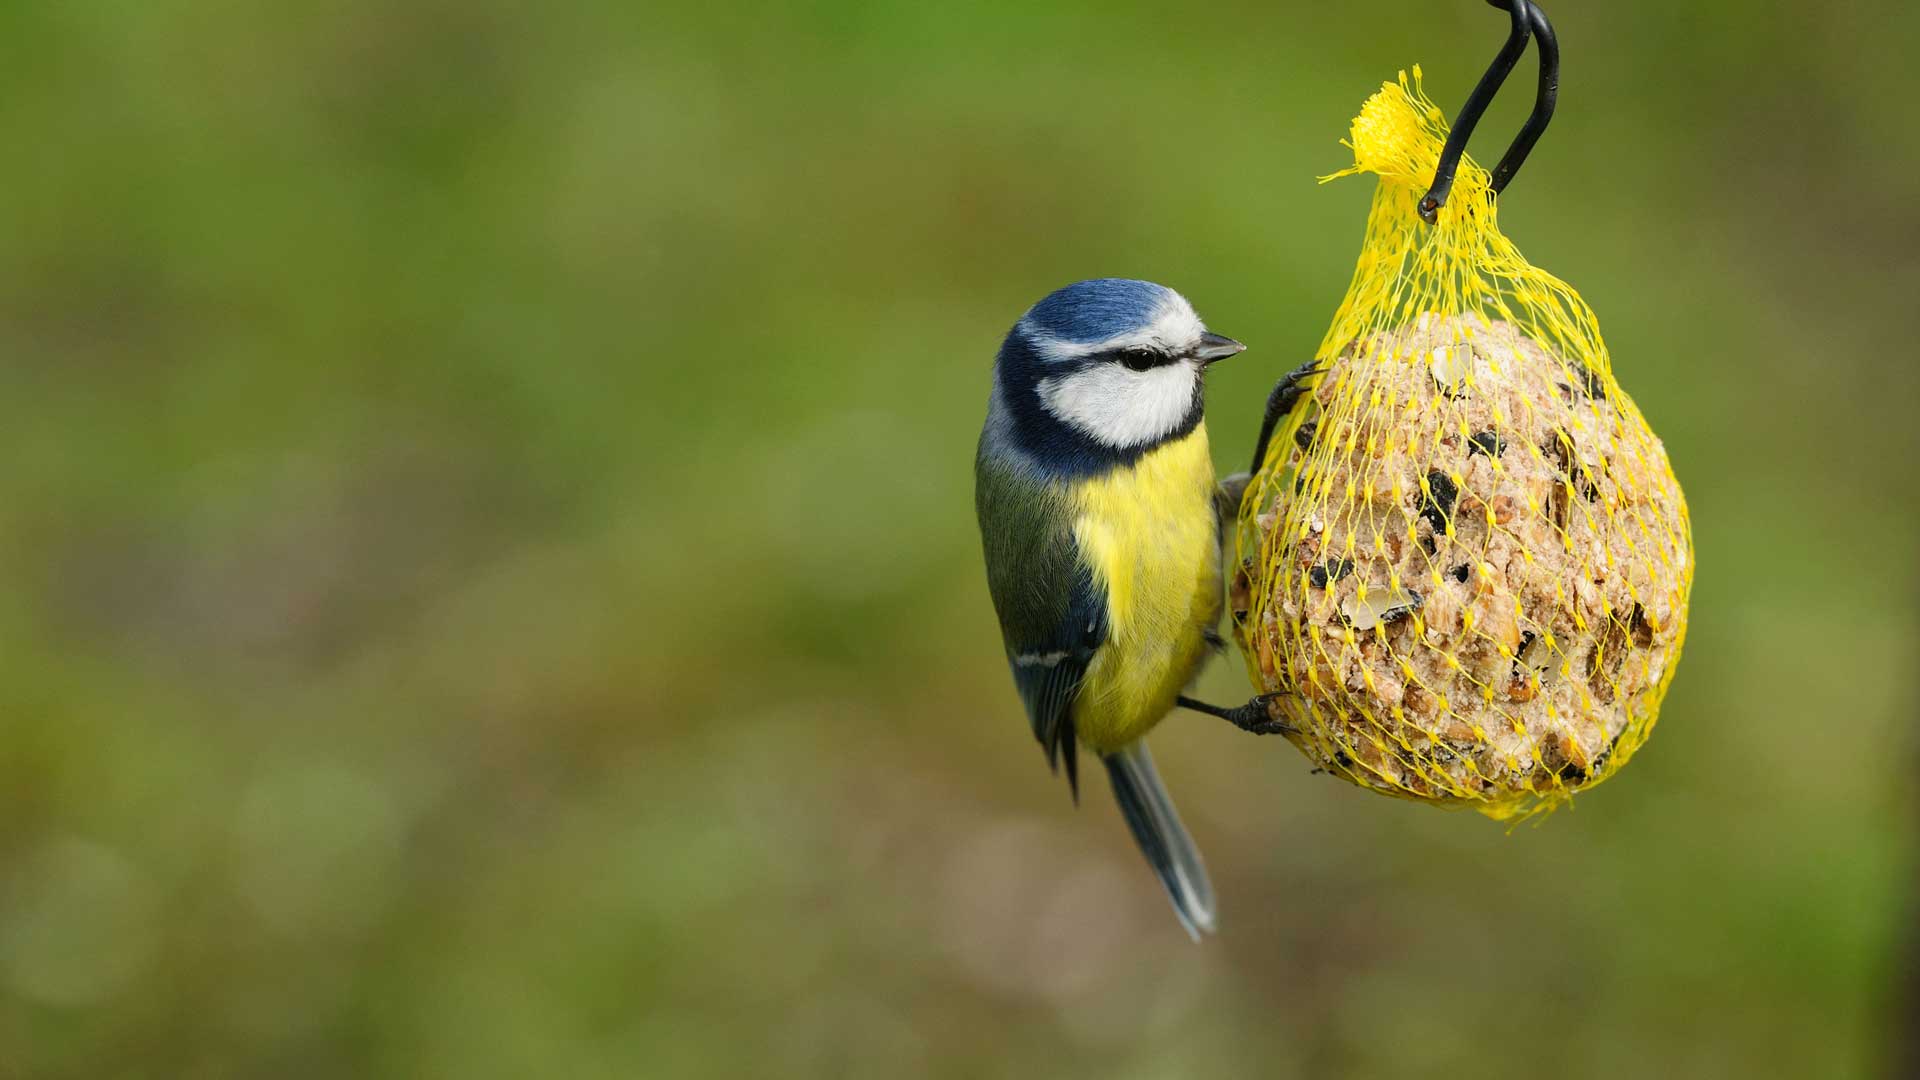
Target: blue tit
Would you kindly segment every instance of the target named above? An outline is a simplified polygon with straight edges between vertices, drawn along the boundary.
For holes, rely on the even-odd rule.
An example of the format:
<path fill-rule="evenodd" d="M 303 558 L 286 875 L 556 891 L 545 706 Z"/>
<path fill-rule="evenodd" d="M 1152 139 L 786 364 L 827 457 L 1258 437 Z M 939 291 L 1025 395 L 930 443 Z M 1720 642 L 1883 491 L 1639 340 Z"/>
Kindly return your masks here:
<path fill-rule="evenodd" d="M 1205 705 L 1182 695 L 1220 640 L 1215 629 L 1223 601 L 1217 485 L 1203 414 L 1203 376 L 1209 365 L 1243 351 L 1241 343 L 1208 331 L 1186 298 L 1166 287 L 1133 279 L 1082 281 L 1054 292 L 1027 311 L 1009 332 L 997 356 L 990 402 L 976 460 L 976 503 L 989 582 L 1014 683 L 1051 768 L 1063 764 L 1076 801 L 1078 749 L 1083 744 L 1102 759 L 1125 820 L 1191 936 L 1215 929 L 1215 902 L 1204 864 L 1156 772 L 1143 737 L 1178 705 L 1225 718 L 1248 731 L 1274 732 L 1263 698 L 1233 709 Z M 1291 405 L 1302 370 L 1295 370 L 1270 399 L 1265 441 L 1280 399 Z"/>

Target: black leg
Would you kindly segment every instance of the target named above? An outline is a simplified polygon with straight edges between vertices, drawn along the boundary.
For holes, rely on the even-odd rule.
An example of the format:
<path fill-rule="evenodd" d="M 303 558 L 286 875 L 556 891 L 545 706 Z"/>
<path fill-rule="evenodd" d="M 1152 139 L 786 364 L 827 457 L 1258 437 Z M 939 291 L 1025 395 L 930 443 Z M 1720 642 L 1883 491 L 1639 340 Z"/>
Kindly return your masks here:
<path fill-rule="evenodd" d="M 1245 731 L 1255 734 L 1288 734 L 1295 730 L 1291 725 L 1271 719 L 1267 706 L 1268 702 L 1279 695 L 1262 695 L 1241 706 L 1230 708 L 1211 705 L 1182 695 L 1177 698 L 1178 706 L 1224 719 Z"/>
<path fill-rule="evenodd" d="M 1257 474 L 1263 465 L 1268 445 L 1278 421 L 1284 417 L 1307 389 L 1301 385 L 1302 380 L 1319 372 L 1317 362 L 1310 360 L 1289 372 L 1276 382 L 1268 398 L 1264 417 L 1257 441 L 1251 472 Z"/>

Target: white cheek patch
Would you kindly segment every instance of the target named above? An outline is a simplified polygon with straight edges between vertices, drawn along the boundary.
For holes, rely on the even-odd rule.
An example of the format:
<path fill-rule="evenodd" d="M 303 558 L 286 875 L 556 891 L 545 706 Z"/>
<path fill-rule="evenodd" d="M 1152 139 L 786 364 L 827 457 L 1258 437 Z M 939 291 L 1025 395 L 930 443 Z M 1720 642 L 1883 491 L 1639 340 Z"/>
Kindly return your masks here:
<path fill-rule="evenodd" d="M 1186 362 L 1174 362 L 1137 373 L 1118 363 L 1100 362 L 1071 374 L 1042 380 L 1037 387 L 1042 406 L 1054 417 L 1108 446 L 1123 450 L 1155 441 L 1179 427 L 1193 406 L 1198 372 Z"/>

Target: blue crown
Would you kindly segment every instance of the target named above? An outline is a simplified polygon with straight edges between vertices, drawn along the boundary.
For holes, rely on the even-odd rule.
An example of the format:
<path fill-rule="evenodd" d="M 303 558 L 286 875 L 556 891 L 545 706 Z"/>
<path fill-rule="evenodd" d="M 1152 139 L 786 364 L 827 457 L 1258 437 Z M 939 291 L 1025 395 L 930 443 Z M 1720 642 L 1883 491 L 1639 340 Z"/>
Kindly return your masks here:
<path fill-rule="evenodd" d="M 1158 310 L 1177 294 L 1163 286 L 1141 280 L 1104 278 L 1077 282 L 1055 291 L 1033 306 L 1022 319 L 1023 325 L 1067 342 L 1086 343 L 1102 341 L 1148 325 Z"/>

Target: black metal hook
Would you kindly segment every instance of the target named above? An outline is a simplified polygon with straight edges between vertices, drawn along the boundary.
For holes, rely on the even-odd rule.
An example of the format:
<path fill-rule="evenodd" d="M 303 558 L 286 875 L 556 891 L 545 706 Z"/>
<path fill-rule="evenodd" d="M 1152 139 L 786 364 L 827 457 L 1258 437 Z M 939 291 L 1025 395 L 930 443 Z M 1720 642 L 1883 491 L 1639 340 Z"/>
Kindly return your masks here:
<path fill-rule="evenodd" d="M 1559 74 L 1559 48 L 1554 30 L 1542 10 L 1531 0 L 1488 0 L 1489 5 L 1509 11 L 1512 25 L 1508 39 L 1463 106 L 1441 154 L 1430 189 L 1417 205 L 1421 218 L 1431 224 L 1448 197 L 1468 138 L 1524 51 L 1530 33 L 1537 39 L 1540 51 L 1539 76 L 1535 106 L 1525 124 L 1491 174 L 1490 191 L 1498 195 L 1513 178 L 1549 124 L 1557 101 Z"/>

